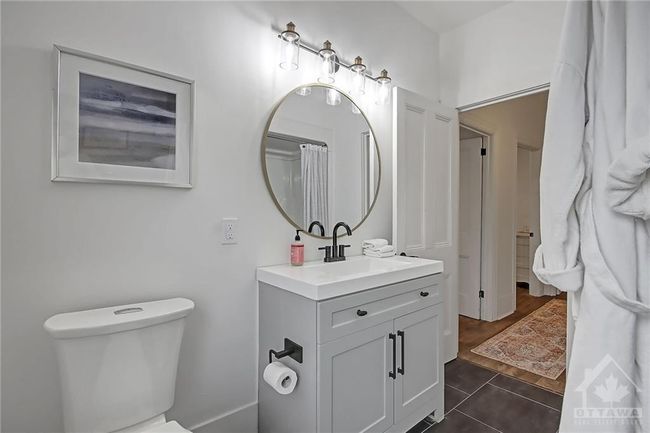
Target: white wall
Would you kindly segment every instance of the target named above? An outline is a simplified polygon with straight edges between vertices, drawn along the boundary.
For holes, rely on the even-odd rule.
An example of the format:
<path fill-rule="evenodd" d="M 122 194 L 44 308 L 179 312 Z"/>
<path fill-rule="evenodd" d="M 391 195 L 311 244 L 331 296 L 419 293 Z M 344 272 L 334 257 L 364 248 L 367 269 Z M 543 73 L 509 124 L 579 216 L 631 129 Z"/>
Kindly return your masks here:
<path fill-rule="evenodd" d="M 189 319 L 181 354 L 176 399 L 171 415 L 190 429 L 246 405 L 249 409 L 226 419 L 227 431 L 251 431 L 257 427 L 253 405 L 256 400 L 257 307 L 255 267 L 287 261 L 293 230 L 274 207 L 262 179 L 259 148 L 265 123 L 274 103 L 303 80 L 313 81 L 313 68 L 304 67 L 294 75 L 277 69 L 278 42 L 271 28 L 293 20 L 306 41 L 317 43 L 329 38 L 346 60 L 360 54 L 375 73 L 385 66 L 397 84 L 437 100 L 438 96 L 437 57 L 438 38 L 392 3 L 176 3 L 2 2 L 2 269 L 2 432 L 55 432 L 63 429 L 54 349 L 42 328 L 43 320 L 58 312 L 176 296 L 188 296 L 198 305 Z M 186 190 L 139 186 L 50 183 L 52 58 L 52 43 L 56 43 L 196 79 L 196 148 L 194 189 Z M 384 175 L 377 206 L 362 228 L 352 237 L 352 254 L 359 253 L 361 239 L 391 235 L 390 107 L 368 107 L 382 153 Z M 220 245 L 220 219 L 225 216 L 240 217 L 238 246 Z M 318 258 L 317 246 L 325 242 L 306 240 L 307 259 Z M 412 65 L 417 51 L 418 67 Z"/>
<path fill-rule="evenodd" d="M 519 144 L 523 144 L 533 149 L 540 149 L 543 141 L 547 96 L 546 92 L 515 99 L 462 113 L 460 117 L 461 123 L 479 130 L 490 135 L 488 152 L 489 156 L 488 178 L 486 182 L 487 196 L 485 207 L 486 220 L 489 230 L 486 234 L 491 264 L 488 274 L 490 282 L 486 290 L 487 305 L 486 310 L 488 320 L 495 320 L 511 314 L 516 307 L 515 288 L 515 237 L 517 214 L 517 149 Z"/>
<path fill-rule="evenodd" d="M 530 231 L 530 218 L 529 218 L 532 187 L 533 187 L 531 172 L 531 150 L 525 148 L 521 146 L 517 148 L 517 170 L 516 187 L 517 191 L 516 212 L 516 229 L 519 231 Z"/>
<path fill-rule="evenodd" d="M 450 31 L 440 34 L 441 99 L 444 104 L 458 107 L 544 84 L 549 82 L 553 66 L 556 58 L 565 6 L 565 1 L 514 1 Z"/>

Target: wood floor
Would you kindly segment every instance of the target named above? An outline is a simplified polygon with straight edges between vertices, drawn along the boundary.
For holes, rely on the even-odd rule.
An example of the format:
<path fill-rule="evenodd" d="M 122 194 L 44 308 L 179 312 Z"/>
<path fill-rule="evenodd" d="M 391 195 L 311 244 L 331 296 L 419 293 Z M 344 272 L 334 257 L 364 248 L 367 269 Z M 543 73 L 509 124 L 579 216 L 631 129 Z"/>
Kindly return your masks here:
<path fill-rule="evenodd" d="M 492 322 L 480 321 L 463 316 L 459 316 L 459 358 L 492 370 L 538 386 L 559 394 L 563 394 L 566 381 L 566 370 L 561 376 L 554 380 L 475 354 L 471 350 L 493 336 L 497 334 L 554 298 L 566 299 L 565 292 L 556 297 L 547 296 L 541 297 L 534 297 L 529 294 L 527 289 L 517 287 L 517 294 L 516 311 L 502 320 Z"/>

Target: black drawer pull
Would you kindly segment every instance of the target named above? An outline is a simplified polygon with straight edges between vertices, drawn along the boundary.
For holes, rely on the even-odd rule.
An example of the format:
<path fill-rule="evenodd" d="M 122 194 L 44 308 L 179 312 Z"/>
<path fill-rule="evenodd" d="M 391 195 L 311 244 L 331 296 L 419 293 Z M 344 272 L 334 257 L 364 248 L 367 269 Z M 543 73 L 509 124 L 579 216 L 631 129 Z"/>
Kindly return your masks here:
<path fill-rule="evenodd" d="M 420 294 L 420 296 L 425 297 L 429 296 L 429 292 L 423 291 L 421 291 Z"/>
<path fill-rule="evenodd" d="M 392 333 L 389 333 L 389 339 L 392 340 L 392 363 L 393 361 L 392 371 L 389 372 L 389 377 L 396 380 L 396 335 Z"/>
<path fill-rule="evenodd" d="M 405 347 L 405 335 L 404 331 L 399 330 L 398 332 L 397 330 L 397 336 L 402 338 L 401 339 L 401 367 L 397 368 L 397 372 L 403 375 L 404 375 L 405 371 L 404 365 L 405 363 L 404 357 Z"/>
<path fill-rule="evenodd" d="M 368 312 L 366 310 L 362 310 L 361 309 L 357 310 L 356 314 L 359 316 L 363 317 L 363 316 L 367 315 Z"/>

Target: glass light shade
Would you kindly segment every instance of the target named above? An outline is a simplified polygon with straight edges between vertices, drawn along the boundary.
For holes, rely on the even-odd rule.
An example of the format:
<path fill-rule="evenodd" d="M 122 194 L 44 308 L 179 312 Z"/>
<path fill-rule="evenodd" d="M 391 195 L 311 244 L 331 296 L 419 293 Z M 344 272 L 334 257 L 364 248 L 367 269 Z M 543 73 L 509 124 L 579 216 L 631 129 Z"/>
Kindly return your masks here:
<path fill-rule="evenodd" d="M 331 49 L 331 44 L 328 40 L 323 44 L 323 48 L 318 52 L 318 60 L 320 63 L 318 82 L 326 84 L 331 84 L 335 82 L 336 64 L 336 55 L 335 51 Z"/>
<path fill-rule="evenodd" d="M 354 101 L 351 105 L 351 112 L 355 114 L 360 114 L 361 112 L 359 107 L 361 107 L 364 102 L 366 98 L 365 94 L 356 93 L 352 91 L 350 93 L 350 98 Z"/>
<path fill-rule="evenodd" d="M 352 75 L 352 81 L 351 93 L 357 95 L 361 95 L 365 94 L 365 87 L 366 75 L 365 77 L 366 66 L 362 62 L 362 57 L 357 57 L 354 64 L 350 66 L 350 70 Z"/>
<path fill-rule="evenodd" d="M 300 39 L 300 35 L 295 30 L 293 23 L 287 24 L 287 29 L 280 34 L 280 61 L 279 65 L 282 69 L 289 70 L 294 70 L 298 69 L 299 65 Z"/>
<path fill-rule="evenodd" d="M 386 70 L 382 70 L 381 75 L 377 78 L 376 83 L 377 88 L 376 93 L 376 105 L 386 105 L 390 104 L 391 98 L 391 90 L 392 86 L 391 81 L 392 81 L 388 74 Z"/>
<path fill-rule="evenodd" d="M 304 86 L 304 87 L 300 87 L 294 92 L 298 95 L 302 96 L 306 96 L 310 95 L 312 91 L 310 86 Z"/>
<path fill-rule="evenodd" d="M 326 103 L 331 106 L 341 105 L 341 96 L 339 92 L 335 89 L 328 88 L 327 90 L 326 88 Z"/>

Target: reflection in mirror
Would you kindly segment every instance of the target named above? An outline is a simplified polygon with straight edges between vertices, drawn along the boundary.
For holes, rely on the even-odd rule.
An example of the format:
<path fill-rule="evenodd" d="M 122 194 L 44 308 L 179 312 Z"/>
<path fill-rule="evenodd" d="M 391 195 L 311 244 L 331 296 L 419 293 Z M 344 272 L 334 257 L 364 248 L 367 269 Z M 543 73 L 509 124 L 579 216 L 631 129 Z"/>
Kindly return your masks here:
<path fill-rule="evenodd" d="M 318 221 L 323 224 L 327 236 L 331 236 L 331 228 L 339 221 L 344 221 L 352 227 L 358 226 L 368 215 L 374 204 L 380 180 L 380 162 L 378 150 L 370 125 L 364 115 L 345 94 L 332 87 L 321 85 L 310 85 L 299 89 L 310 88 L 311 92 L 293 91 L 283 99 L 274 113 L 263 141 L 263 154 L 267 184 L 279 208 L 292 224 L 306 231 L 312 221 Z"/>

